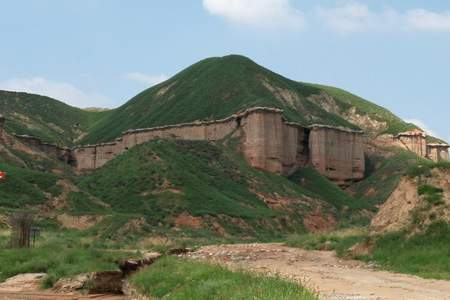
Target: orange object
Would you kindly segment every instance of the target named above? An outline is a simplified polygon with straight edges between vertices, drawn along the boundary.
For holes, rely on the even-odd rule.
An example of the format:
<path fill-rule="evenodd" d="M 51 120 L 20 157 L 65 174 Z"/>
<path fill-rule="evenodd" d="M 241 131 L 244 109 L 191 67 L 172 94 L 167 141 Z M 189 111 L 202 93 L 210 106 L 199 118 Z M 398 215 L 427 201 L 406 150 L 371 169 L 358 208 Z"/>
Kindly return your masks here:
<path fill-rule="evenodd" d="M 7 179 L 6 178 L 6 173 L 2 171 L 0 171 L 0 181 L 3 180 Z"/>

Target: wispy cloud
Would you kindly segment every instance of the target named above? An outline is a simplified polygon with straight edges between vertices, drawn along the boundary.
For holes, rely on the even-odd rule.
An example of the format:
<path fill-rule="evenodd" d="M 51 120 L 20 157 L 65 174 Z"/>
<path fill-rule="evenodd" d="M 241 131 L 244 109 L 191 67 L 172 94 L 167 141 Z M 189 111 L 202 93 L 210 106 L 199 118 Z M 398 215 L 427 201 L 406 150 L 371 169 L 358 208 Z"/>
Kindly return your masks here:
<path fill-rule="evenodd" d="M 407 12 L 405 16 L 406 22 L 410 28 L 422 30 L 441 31 L 450 31 L 450 11 L 442 12 L 439 13 L 425 10 L 423 9 L 415 9 Z"/>
<path fill-rule="evenodd" d="M 421 120 L 412 118 L 410 119 L 405 119 L 406 122 L 414 124 L 420 128 L 424 131 L 429 135 L 436 137 L 441 138 L 437 132 L 432 129 L 424 122 Z"/>
<path fill-rule="evenodd" d="M 336 32 L 343 34 L 372 31 L 396 31 L 400 30 L 407 31 L 450 31 L 450 11 L 436 12 L 418 8 L 407 10 L 402 12 L 391 8 L 386 8 L 378 11 L 370 9 L 368 5 L 358 2 L 347 2 L 343 4 L 335 7 L 318 7 L 315 13 L 315 17 L 328 28 Z"/>
<path fill-rule="evenodd" d="M 149 87 L 155 85 L 164 81 L 168 79 L 169 78 L 168 76 L 164 74 L 156 75 L 150 75 L 138 72 L 132 72 L 124 75 L 124 78 L 130 80 L 143 84 Z"/>
<path fill-rule="evenodd" d="M 224 18 L 229 22 L 234 24 L 262 28 L 269 28 L 278 27 L 298 29 L 303 28 L 306 22 L 302 12 L 294 8 L 291 4 L 289 0 L 203 0 L 203 6 L 210 14 L 220 16 Z"/>
<path fill-rule="evenodd" d="M 3 90 L 32 93 L 47 96 L 64 102 L 70 105 L 83 108 L 92 106 L 103 107 L 109 107 L 111 104 L 111 99 L 103 95 L 96 93 L 85 92 L 71 84 L 70 83 L 54 81 L 41 77 L 33 77 L 31 78 L 14 78 L 3 81 L 0 81 L 0 89 Z"/>

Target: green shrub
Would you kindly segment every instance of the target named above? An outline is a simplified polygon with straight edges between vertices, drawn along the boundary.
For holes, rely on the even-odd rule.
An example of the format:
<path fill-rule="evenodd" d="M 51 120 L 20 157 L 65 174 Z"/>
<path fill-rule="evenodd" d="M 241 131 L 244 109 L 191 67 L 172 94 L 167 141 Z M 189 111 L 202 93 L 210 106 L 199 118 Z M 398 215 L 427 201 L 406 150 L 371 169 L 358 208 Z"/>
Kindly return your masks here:
<path fill-rule="evenodd" d="M 424 196 L 424 198 L 427 202 L 428 203 L 432 205 L 440 205 L 444 204 L 443 195 L 443 190 L 444 189 L 433 186 L 425 184 L 418 187 L 418 194 L 422 196 Z"/>
<path fill-rule="evenodd" d="M 443 190 L 444 189 L 433 186 L 425 184 L 420 186 L 419 185 L 418 191 L 419 195 L 430 195 L 438 193 L 443 193 Z"/>

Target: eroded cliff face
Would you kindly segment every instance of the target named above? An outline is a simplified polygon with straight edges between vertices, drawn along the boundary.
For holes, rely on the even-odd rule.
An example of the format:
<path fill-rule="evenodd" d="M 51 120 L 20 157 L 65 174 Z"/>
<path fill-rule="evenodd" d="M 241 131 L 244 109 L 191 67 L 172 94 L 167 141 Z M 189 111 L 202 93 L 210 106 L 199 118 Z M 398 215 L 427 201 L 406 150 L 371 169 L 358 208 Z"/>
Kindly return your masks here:
<path fill-rule="evenodd" d="M 241 148 L 245 157 L 252 167 L 281 175 L 288 176 L 310 163 L 323 175 L 341 185 L 346 185 L 352 181 L 363 179 L 364 172 L 364 152 L 361 140 L 362 133 L 342 128 L 316 125 L 310 128 L 306 128 L 298 124 L 287 122 L 283 119 L 282 110 L 273 108 L 255 107 L 221 120 L 172 125 L 150 128 L 131 130 L 124 132 L 122 137 L 113 142 L 100 144 L 77 147 L 69 151 L 65 149 L 43 143 L 31 137 L 21 137 L 28 143 L 47 151 L 67 163 L 73 164 L 78 171 L 92 170 L 101 167 L 121 153 L 138 145 L 156 139 L 172 139 L 217 141 L 229 137 L 238 138 L 241 142 Z"/>
<path fill-rule="evenodd" d="M 307 142 L 309 130 L 294 123 L 289 123 L 284 121 L 280 110 L 271 110 L 261 114 L 250 114 L 242 119 L 240 135 L 243 146 L 244 153 L 251 166 L 264 170 L 287 176 L 291 174 L 308 163 L 308 144 Z"/>
<path fill-rule="evenodd" d="M 300 168 L 312 163 L 320 173 L 342 185 L 346 185 L 352 181 L 363 179 L 364 172 L 364 153 L 361 141 L 361 133 L 333 127 L 326 127 L 309 129 L 294 123 L 285 122 L 280 109 L 266 108 L 253 108 L 241 113 L 222 120 L 165 126 L 145 129 L 131 130 L 124 133 L 121 139 L 111 143 L 75 148 L 74 153 L 77 169 L 81 171 L 94 169 L 102 166 L 107 162 L 123 152 L 135 146 L 157 138 L 172 139 L 217 141 L 229 136 L 237 137 L 241 140 L 244 155 L 251 166 L 263 170 L 286 176 L 290 175 Z"/>
<path fill-rule="evenodd" d="M 423 132 L 419 130 L 413 130 L 415 131 L 404 132 L 397 135 L 396 138 L 401 144 L 403 144 L 406 149 L 417 154 L 418 156 L 423 157 L 427 157 L 427 147 L 426 134 Z"/>
<path fill-rule="evenodd" d="M 365 160 L 363 146 L 362 133 L 360 132 L 339 129 L 327 126 L 313 126 L 309 137 L 310 159 L 312 164 L 319 173 L 343 186 L 349 185 L 351 182 L 360 180 L 364 178 L 365 166 Z"/>
<path fill-rule="evenodd" d="M 414 178 L 404 177 L 399 183 L 397 187 L 385 203 L 381 205 L 378 214 L 372 219 L 370 230 L 372 234 L 381 234 L 408 229 L 413 232 L 418 231 L 433 222 L 439 220 L 450 222 L 450 170 L 434 169 L 429 177 L 423 178 Z M 419 188 L 425 185 L 443 190 L 439 197 L 439 201 L 427 199 L 426 194 L 419 196 Z"/>

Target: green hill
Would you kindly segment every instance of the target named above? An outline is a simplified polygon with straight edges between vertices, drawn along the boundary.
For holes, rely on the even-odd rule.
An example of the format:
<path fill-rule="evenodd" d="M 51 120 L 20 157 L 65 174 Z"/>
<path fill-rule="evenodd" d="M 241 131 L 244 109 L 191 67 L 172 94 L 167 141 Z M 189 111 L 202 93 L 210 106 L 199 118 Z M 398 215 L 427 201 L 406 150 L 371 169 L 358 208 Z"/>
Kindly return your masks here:
<path fill-rule="evenodd" d="M 67 211 L 79 214 L 119 214 L 144 215 L 152 225 L 184 212 L 194 216 L 226 216 L 256 222 L 251 227 L 257 227 L 257 220 L 279 218 L 279 212 L 269 207 L 266 200 L 277 202 L 281 199 L 315 199 L 301 202 L 319 205 L 322 211 L 328 211 L 338 217 L 346 210 L 346 217 L 363 208 L 373 210 L 375 205 L 383 202 L 393 189 L 411 160 L 414 165 L 417 159 L 411 153 L 395 155 L 390 158 L 374 155 L 368 157 L 368 173 L 366 179 L 349 188 L 353 196 L 348 195 L 310 168 L 302 169 L 289 179 L 257 171 L 249 167 L 242 158 L 228 146 L 203 142 L 155 141 L 131 150 L 110 162 L 104 167 L 86 175 L 77 176 L 49 158 L 38 160 L 46 155 L 28 155 L 36 149 L 23 152 L 5 147 L 0 167 L 15 175 L 13 180 L 2 186 L 3 207 L 16 208 L 28 203 L 32 205 L 45 203 L 50 197 L 58 195 L 58 188 L 53 188 L 60 179 L 68 179 L 80 191 L 67 193 Z M 222 118 L 250 107 L 259 106 L 277 107 L 284 110 L 285 118 L 305 125 L 318 123 L 373 130 L 374 135 L 388 132 L 393 134 L 413 127 L 387 110 L 357 96 L 336 88 L 296 82 L 274 73 L 241 56 L 232 55 L 202 60 L 163 83 L 144 91 L 117 109 L 101 112 L 81 110 L 47 97 L 15 92 L 0 92 L 0 104 L 7 119 L 6 131 L 37 136 L 45 140 L 71 146 L 79 140 L 86 143 L 112 140 L 126 129 Z M 298 227 L 309 208 L 303 206 L 290 209 L 296 214 L 286 213 L 290 217 L 296 216 Z M 366 126 L 361 120 L 377 121 L 375 127 Z M 21 200 L 14 203 L 14 197 Z M 33 178 L 40 177 L 42 182 Z M 224 226 L 230 223 L 224 220 Z"/>
<path fill-rule="evenodd" d="M 350 93 L 337 88 L 298 82 L 288 79 L 269 70 L 242 56 L 230 55 L 223 57 L 216 57 L 203 60 L 189 67 L 168 80 L 139 94 L 95 124 L 83 143 L 91 143 L 111 140 L 119 136 L 123 130 L 188 122 L 223 118 L 250 107 L 259 106 L 282 108 L 286 119 L 306 125 L 317 123 L 355 128 L 362 128 L 375 134 L 388 133 L 396 134 L 417 127 L 403 121 L 388 110 Z M 368 118 L 380 127 L 374 128 L 366 125 Z M 333 103 L 324 103 L 323 94 L 330 96 Z"/>
<path fill-rule="evenodd" d="M 79 179 L 77 186 L 109 205 L 112 213 L 125 213 L 144 216 L 151 225 L 165 224 L 167 230 L 175 226 L 175 217 L 185 213 L 199 219 L 206 224 L 202 229 L 213 228 L 212 222 L 218 222 L 229 234 L 255 236 L 262 234 L 278 235 L 282 232 L 304 231 L 303 218 L 310 213 L 318 209 L 324 214 L 339 218 L 344 204 L 347 208 L 357 206 L 352 198 L 335 193 L 340 199 L 335 203 L 326 199 L 325 194 L 301 186 L 296 182 L 280 176 L 251 168 L 242 156 L 238 155 L 233 148 L 233 141 L 212 144 L 200 141 L 180 141 L 156 140 L 133 148 L 101 168 Z M 97 208 L 86 199 L 86 205 L 81 206 L 73 205 L 73 211 L 77 213 L 86 213 L 95 212 Z M 334 189 L 338 187 L 328 182 Z"/>
<path fill-rule="evenodd" d="M 78 139 L 87 133 L 90 127 L 100 118 L 109 112 L 96 112 L 88 111 L 73 107 L 54 99 L 48 97 L 25 93 L 18 92 L 0 91 L 0 105 L 1 109 L 0 113 L 4 115 L 7 120 L 5 126 L 7 131 L 11 133 L 31 135 L 38 137 L 45 141 L 65 145 L 74 145 Z"/>
<path fill-rule="evenodd" d="M 120 135 L 122 131 L 132 128 L 140 128 L 194 121 L 199 120 L 207 120 L 224 118 L 247 108 L 258 106 L 274 107 L 284 109 L 285 118 L 303 124 L 319 123 L 344 126 L 354 128 L 356 127 L 339 116 L 326 111 L 318 105 L 307 99 L 310 95 L 319 93 L 319 89 L 311 86 L 293 81 L 260 66 L 246 57 L 233 55 L 223 57 L 209 58 L 201 61 L 184 70 L 165 82 L 142 92 L 96 124 L 83 142 L 89 143 L 111 140 Z"/>

